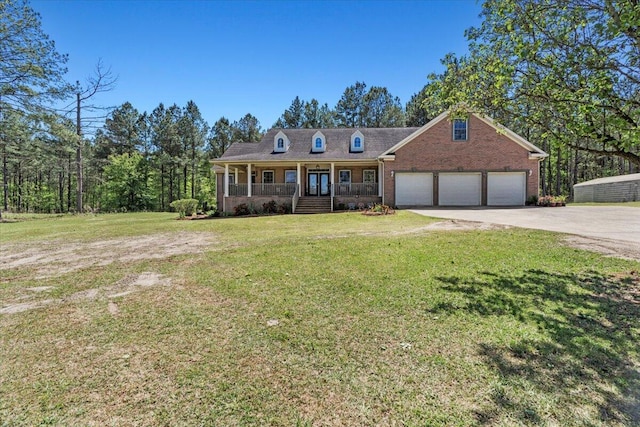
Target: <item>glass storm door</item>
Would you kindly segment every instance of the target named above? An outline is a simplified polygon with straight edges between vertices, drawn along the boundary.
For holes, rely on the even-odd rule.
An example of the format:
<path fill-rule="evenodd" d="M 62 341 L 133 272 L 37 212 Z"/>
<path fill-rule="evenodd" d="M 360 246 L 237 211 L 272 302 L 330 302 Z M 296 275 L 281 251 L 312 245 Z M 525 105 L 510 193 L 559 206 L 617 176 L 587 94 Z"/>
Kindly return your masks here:
<path fill-rule="evenodd" d="M 318 173 L 310 173 L 308 176 L 308 192 L 309 196 L 317 196 L 318 194 Z"/>
<path fill-rule="evenodd" d="M 323 172 L 312 172 L 308 174 L 308 196 L 326 196 L 330 195 L 329 173 Z"/>
<path fill-rule="evenodd" d="M 327 196 L 330 194 L 329 179 L 329 174 L 327 173 L 321 173 L 320 176 L 320 195 L 323 196 Z"/>

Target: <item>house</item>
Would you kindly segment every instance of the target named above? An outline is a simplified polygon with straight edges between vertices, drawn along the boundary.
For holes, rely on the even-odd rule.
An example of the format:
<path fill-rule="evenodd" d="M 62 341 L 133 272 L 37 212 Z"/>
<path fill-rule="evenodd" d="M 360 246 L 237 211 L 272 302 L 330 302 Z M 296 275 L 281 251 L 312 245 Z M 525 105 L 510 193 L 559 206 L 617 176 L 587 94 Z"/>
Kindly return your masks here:
<path fill-rule="evenodd" d="M 523 206 L 527 198 L 539 195 L 539 163 L 547 154 L 517 134 L 478 114 L 470 113 L 467 118 L 452 119 L 446 111 L 422 127 L 404 128 L 270 129 L 259 143 L 234 143 L 220 158 L 213 160 L 218 178 L 218 208 L 231 213 L 239 203 L 259 207 L 272 200 L 279 204 L 290 204 L 295 213 L 329 211 L 381 203 L 396 207 L 439 206 Z"/>
<path fill-rule="evenodd" d="M 596 179 L 580 183 L 573 186 L 575 202 L 619 202 L 640 201 L 640 173 L 623 175 Z"/>

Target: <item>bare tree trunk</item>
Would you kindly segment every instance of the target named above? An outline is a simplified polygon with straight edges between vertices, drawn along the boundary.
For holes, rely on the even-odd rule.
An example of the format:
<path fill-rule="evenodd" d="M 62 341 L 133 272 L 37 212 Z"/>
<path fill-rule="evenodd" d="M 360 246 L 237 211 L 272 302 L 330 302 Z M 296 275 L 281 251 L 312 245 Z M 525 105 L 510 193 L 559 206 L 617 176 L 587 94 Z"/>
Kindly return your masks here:
<path fill-rule="evenodd" d="M 67 211 L 68 213 L 71 209 L 71 204 L 72 184 L 71 180 L 72 178 L 71 174 L 72 166 L 72 157 L 70 153 L 68 156 L 68 171 L 67 175 L 68 179 L 67 196 Z"/>
<path fill-rule="evenodd" d="M 191 172 L 191 198 L 195 200 L 195 195 L 196 191 L 195 184 L 196 166 L 195 157 L 192 157 Z"/>
<path fill-rule="evenodd" d="M 555 195 L 560 195 L 562 186 L 561 184 L 562 160 L 562 153 L 561 148 L 559 145 L 557 149 L 556 168 L 556 176 L 555 191 Z"/>
<path fill-rule="evenodd" d="M 186 163 L 183 168 L 183 193 L 185 198 L 187 197 L 187 193 L 188 173 L 188 167 Z"/>
<path fill-rule="evenodd" d="M 62 170 L 60 172 L 59 170 L 58 180 L 59 200 L 59 204 L 60 212 L 61 214 L 64 210 L 64 174 Z"/>
<path fill-rule="evenodd" d="M 164 175 L 165 173 L 164 164 L 161 164 L 161 211 L 165 211 L 165 202 L 164 204 L 165 197 L 164 199 L 165 190 Z"/>
<path fill-rule="evenodd" d="M 77 125 L 78 145 L 76 151 L 77 182 L 76 209 L 78 213 L 83 213 L 83 177 L 82 154 L 82 145 L 81 122 L 81 114 L 80 110 L 81 102 L 80 94 L 78 91 L 77 96 Z"/>
<path fill-rule="evenodd" d="M 17 202 L 17 206 L 18 212 L 22 212 L 22 177 L 21 168 L 21 164 L 19 161 L 18 165 L 17 176 L 17 195 L 18 197 Z"/>
<path fill-rule="evenodd" d="M 7 163 L 6 146 L 3 152 L 3 184 L 4 210 L 7 211 L 8 209 L 8 176 Z"/>
<path fill-rule="evenodd" d="M 174 168 L 172 165 L 169 170 L 169 195 L 168 202 L 169 204 L 173 202 L 173 198 L 174 174 Z"/>

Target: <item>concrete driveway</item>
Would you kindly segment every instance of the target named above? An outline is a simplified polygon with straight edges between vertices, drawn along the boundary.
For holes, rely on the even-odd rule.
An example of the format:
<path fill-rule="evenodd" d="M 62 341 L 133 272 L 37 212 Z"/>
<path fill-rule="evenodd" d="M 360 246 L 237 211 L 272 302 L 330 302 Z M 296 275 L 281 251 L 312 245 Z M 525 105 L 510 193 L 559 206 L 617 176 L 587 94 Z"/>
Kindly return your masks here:
<path fill-rule="evenodd" d="M 545 208 L 537 207 L 507 208 L 462 208 L 456 209 L 439 208 L 417 209 L 412 211 L 425 216 L 481 222 L 566 233 L 597 239 L 611 240 L 623 243 L 627 242 L 636 247 L 640 246 L 640 208 L 630 207 L 602 206 L 568 206 L 564 207 L 549 207 Z"/>

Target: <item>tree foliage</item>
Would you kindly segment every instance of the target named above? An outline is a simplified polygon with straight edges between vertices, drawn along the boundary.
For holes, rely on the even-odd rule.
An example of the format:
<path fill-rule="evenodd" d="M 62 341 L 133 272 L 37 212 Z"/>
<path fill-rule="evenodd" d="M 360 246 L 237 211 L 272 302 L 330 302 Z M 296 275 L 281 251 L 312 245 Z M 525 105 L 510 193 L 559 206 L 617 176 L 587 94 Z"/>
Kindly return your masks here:
<path fill-rule="evenodd" d="M 71 87 L 63 78 L 66 71 L 67 56 L 57 52 L 55 44 L 42 30 L 39 15 L 24 0 L 1 0 L 0 5 L 0 109 L 4 110 L 13 109 L 30 113 L 41 111 L 43 107 L 47 107 L 51 101 L 63 98 L 70 93 Z"/>
<path fill-rule="evenodd" d="M 556 139 L 564 146 L 601 155 L 619 156 L 640 167 L 640 8 L 633 2 L 602 0 L 576 0 L 561 2 L 550 0 L 489 0 L 484 3 L 482 15 L 484 19 L 482 26 L 468 30 L 471 52 L 470 67 L 478 79 L 485 94 L 481 107 L 501 110 L 506 118 L 525 112 L 523 119 L 526 126 L 542 128 L 542 136 Z"/>

